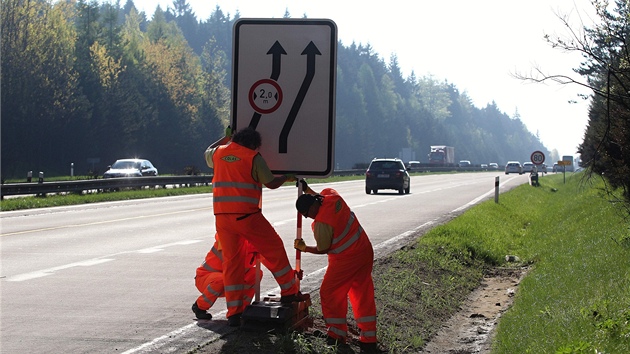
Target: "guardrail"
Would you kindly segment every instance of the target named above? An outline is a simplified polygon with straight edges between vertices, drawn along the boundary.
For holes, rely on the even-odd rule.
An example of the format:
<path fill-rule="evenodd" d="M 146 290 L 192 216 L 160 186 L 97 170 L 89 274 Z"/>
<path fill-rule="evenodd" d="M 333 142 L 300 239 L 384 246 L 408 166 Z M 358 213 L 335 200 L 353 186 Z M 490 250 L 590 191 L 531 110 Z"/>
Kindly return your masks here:
<path fill-rule="evenodd" d="M 19 183 L 4 184 L 0 185 L 0 200 L 6 196 L 23 195 L 43 195 L 51 193 L 83 193 L 84 191 L 95 190 L 99 191 L 106 190 L 112 190 L 124 188 L 133 188 L 152 187 L 172 185 L 186 186 L 193 185 L 208 185 L 212 183 L 213 175 L 180 176 L 154 176 L 82 180 L 70 181 L 66 181 Z M 420 167 L 410 169 L 409 172 L 414 172 L 481 171 L 479 167 Z M 337 170 L 333 172 L 332 176 L 340 176 L 363 175 L 366 169 L 351 169 L 349 170 Z"/>
<path fill-rule="evenodd" d="M 27 195 L 31 194 L 40 195 L 44 195 L 50 193 L 77 193 L 89 190 L 111 190 L 123 188 L 132 188 L 153 187 L 171 185 L 207 185 L 211 184 L 213 175 L 198 175 L 196 176 L 155 176 L 137 177 L 119 178 L 66 181 L 23 183 L 2 184 L 0 187 L 0 198 L 13 195 Z"/>

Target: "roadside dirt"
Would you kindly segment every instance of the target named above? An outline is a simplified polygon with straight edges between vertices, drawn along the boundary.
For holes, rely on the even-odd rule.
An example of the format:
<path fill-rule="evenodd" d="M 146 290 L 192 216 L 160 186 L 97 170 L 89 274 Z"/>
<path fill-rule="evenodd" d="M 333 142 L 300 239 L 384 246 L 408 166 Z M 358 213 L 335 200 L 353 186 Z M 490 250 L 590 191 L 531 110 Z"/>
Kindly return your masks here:
<path fill-rule="evenodd" d="M 435 336 L 423 348 L 419 353 L 444 354 L 485 354 L 490 353 L 492 339 L 497 325 L 502 314 L 510 307 L 521 280 L 528 270 L 527 268 L 499 268 L 490 272 L 484 278 L 480 286 L 472 292 L 466 299 L 458 312 L 445 322 Z M 212 343 L 207 344 L 193 351 L 195 353 L 277 353 L 280 348 L 289 348 L 293 345 L 283 346 L 282 341 L 286 341 L 287 337 L 270 335 L 270 333 L 260 333 L 238 330 L 227 334 Z M 308 347 L 315 353 L 330 352 L 330 346 L 326 345 L 325 340 L 317 338 L 318 334 L 326 332 L 326 326 L 319 316 L 313 316 L 313 322 L 302 333 L 309 341 Z M 349 338 L 348 344 L 338 348 L 337 353 L 359 353 L 358 334 L 356 327 L 350 321 Z M 316 295 L 313 299 L 313 306 L 319 306 Z M 380 347 L 382 353 L 388 353 L 386 348 Z M 406 318 L 406 314 L 396 314 Z M 281 352 L 291 353 L 290 349 Z M 377 273 L 379 268 L 374 268 Z"/>
<path fill-rule="evenodd" d="M 480 286 L 471 293 L 459 311 L 446 322 L 437 334 L 423 349 L 420 353 L 451 354 L 469 354 L 476 353 L 483 354 L 490 353 L 492 339 L 497 325 L 501 316 L 512 304 L 513 298 L 523 277 L 527 271 L 525 267 L 515 269 L 497 269 L 485 277 Z"/>

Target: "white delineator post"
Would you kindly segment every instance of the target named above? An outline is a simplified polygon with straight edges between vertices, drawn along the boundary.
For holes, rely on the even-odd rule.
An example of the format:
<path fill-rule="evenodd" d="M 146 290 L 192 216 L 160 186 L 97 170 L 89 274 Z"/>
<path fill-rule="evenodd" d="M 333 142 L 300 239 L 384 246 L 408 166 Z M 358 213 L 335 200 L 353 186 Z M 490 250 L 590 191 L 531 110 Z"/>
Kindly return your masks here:
<path fill-rule="evenodd" d="M 495 179 L 495 203 L 499 204 L 499 176 L 496 176 Z"/>

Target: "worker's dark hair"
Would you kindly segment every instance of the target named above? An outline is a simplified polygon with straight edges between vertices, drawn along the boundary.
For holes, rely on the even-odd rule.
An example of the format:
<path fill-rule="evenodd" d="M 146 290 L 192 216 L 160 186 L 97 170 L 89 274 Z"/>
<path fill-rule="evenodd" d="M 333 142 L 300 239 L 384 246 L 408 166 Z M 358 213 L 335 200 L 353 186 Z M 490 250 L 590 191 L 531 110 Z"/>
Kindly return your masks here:
<path fill-rule="evenodd" d="M 262 144 L 262 139 L 260 133 L 251 127 L 246 127 L 236 132 L 232 138 L 232 141 L 238 144 L 254 150 L 258 149 Z"/>
<path fill-rule="evenodd" d="M 306 214 L 313 203 L 318 202 L 321 204 L 323 198 L 320 194 L 314 195 L 308 194 L 304 194 L 299 197 L 298 198 L 296 202 L 296 209 L 302 214 Z"/>

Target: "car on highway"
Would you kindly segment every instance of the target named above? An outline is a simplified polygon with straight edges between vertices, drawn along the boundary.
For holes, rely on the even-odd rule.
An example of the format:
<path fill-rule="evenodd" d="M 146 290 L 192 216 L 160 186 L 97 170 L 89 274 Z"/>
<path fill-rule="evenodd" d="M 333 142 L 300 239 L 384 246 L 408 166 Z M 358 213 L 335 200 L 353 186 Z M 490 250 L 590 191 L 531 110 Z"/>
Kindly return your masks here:
<path fill-rule="evenodd" d="M 490 169 L 493 169 L 498 170 L 499 167 L 497 163 L 489 163 L 488 165 Z"/>
<path fill-rule="evenodd" d="M 374 158 L 370 163 L 365 174 L 365 190 L 366 194 L 372 193 L 377 194 L 380 189 L 392 189 L 397 190 L 401 194 L 410 194 L 410 177 L 408 172 L 405 167 L 404 163 L 399 158 Z"/>
<path fill-rule="evenodd" d="M 523 169 L 521 164 L 517 161 L 508 161 L 505 168 L 505 174 L 509 176 L 509 173 L 517 173 L 520 175 L 524 174 L 523 173 Z"/>
<path fill-rule="evenodd" d="M 416 170 L 420 168 L 420 162 L 418 161 L 409 161 L 408 165 L 407 166 L 407 170 L 410 171 Z"/>
<path fill-rule="evenodd" d="M 532 162 L 524 162 L 522 166 L 522 172 L 525 173 L 531 173 L 535 166 Z"/>
<path fill-rule="evenodd" d="M 119 159 L 114 162 L 103 175 L 103 178 L 129 177 L 158 176 L 158 171 L 149 160 L 143 159 L 132 158 L 130 159 Z"/>
<path fill-rule="evenodd" d="M 458 166 L 461 167 L 470 167 L 472 165 L 471 162 L 472 161 L 466 160 L 460 160 Z"/>

